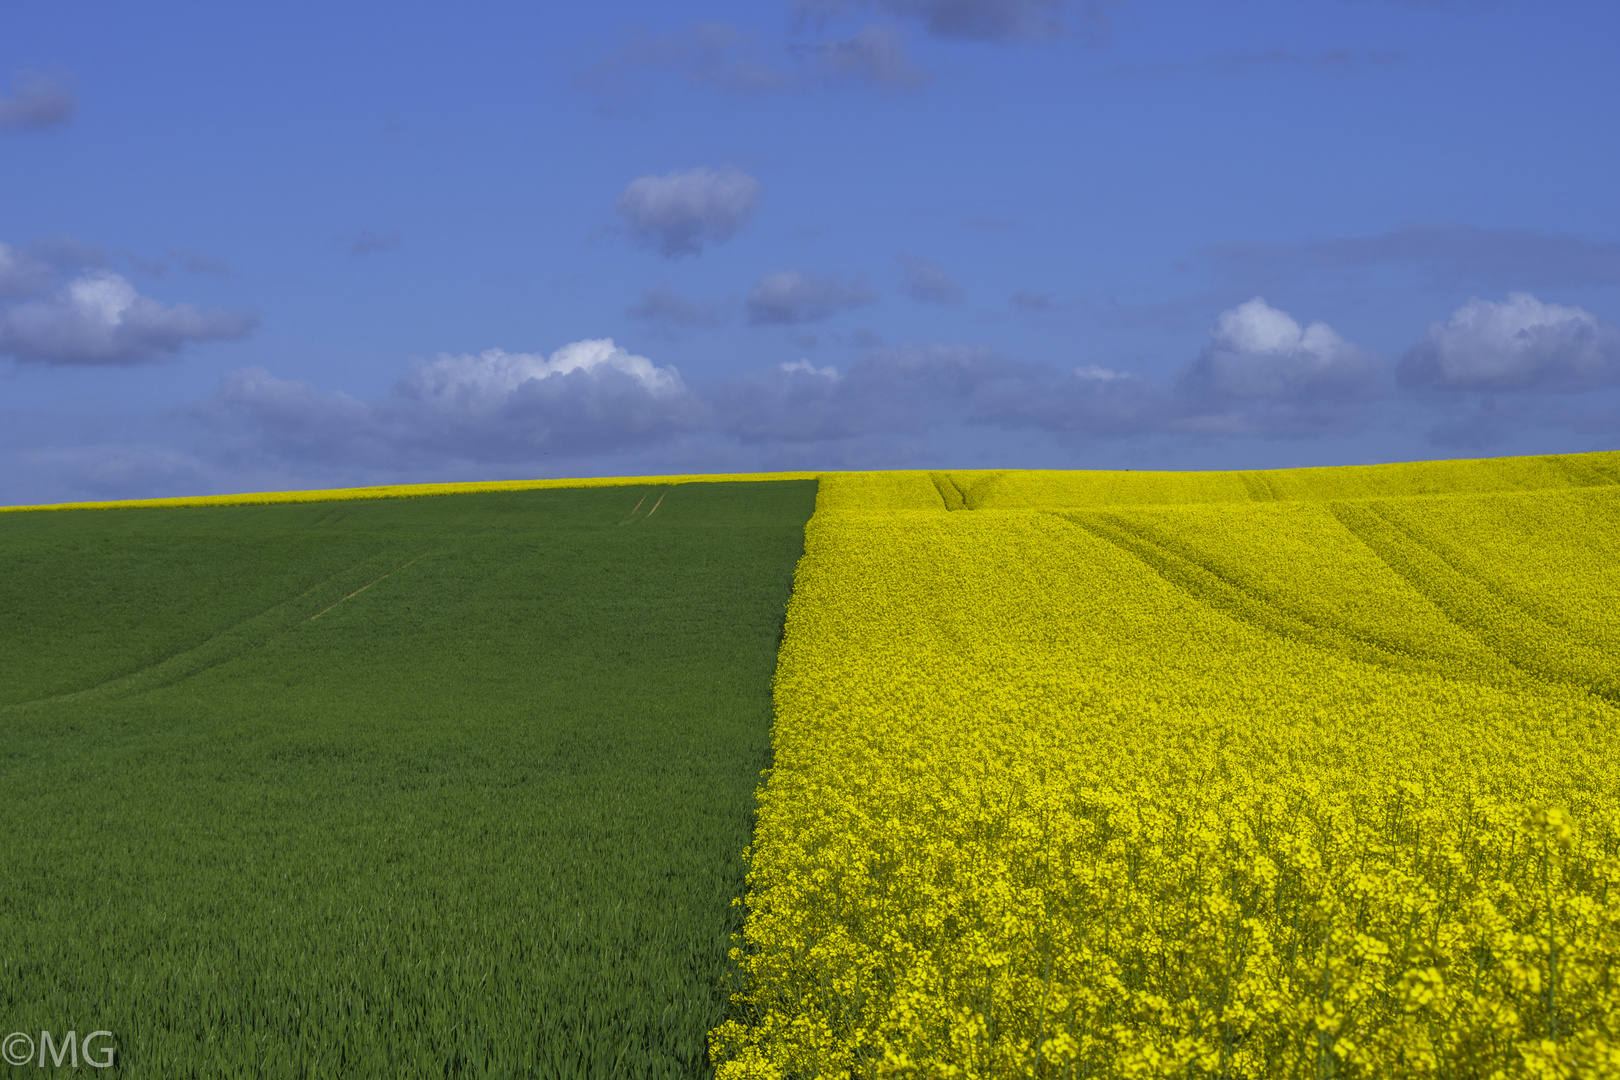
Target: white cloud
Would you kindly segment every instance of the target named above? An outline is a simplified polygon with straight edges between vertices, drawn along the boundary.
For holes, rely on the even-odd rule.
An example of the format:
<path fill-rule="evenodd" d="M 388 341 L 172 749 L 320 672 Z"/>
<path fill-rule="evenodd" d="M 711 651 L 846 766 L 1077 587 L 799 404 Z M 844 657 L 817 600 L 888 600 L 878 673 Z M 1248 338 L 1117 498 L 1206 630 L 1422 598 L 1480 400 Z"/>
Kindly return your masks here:
<path fill-rule="evenodd" d="M 778 365 L 781 371 L 791 374 L 797 372 L 821 377 L 835 381 L 841 377 L 835 366 L 817 367 L 807 360 L 802 358 L 794 362 L 785 362 Z"/>
<path fill-rule="evenodd" d="M 714 169 L 702 167 L 658 176 L 646 175 L 631 182 L 620 195 L 615 206 L 634 241 L 671 258 L 700 254 L 705 244 L 720 244 L 730 239 L 746 225 L 756 210 L 761 190 L 757 179 L 733 168 Z"/>
<path fill-rule="evenodd" d="M 1219 314 L 1211 334 L 1211 346 L 1181 375 L 1184 388 L 1201 396 L 1243 399 L 1302 399 L 1358 392 L 1375 372 L 1375 361 L 1367 352 L 1349 343 L 1325 323 L 1315 322 L 1304 328 L 1290 316 L 1258 297 Z"/>
<path fill-rule="evenodd" d="M 684 385 L 676 368 L 655 366 L 648 358 L 632 354 L 609 339 L 589 339 L 568 344 L 547 356 L 530 353 L 509 353 L 495 348 L 478 354 L 444 355 L 416 367 L 395 389 L 400 396 L 431 402 L 443 410 L 470 408 L 486 410 L 508 401 L 522 387 L 578 372 L 597 376 L 613 370 L 625 374 L 652 397 L 668 397 L 685 392 Z"/>
<path fill-rule="evenodd" d="M 1116 380 L 1130 378 L 1129 374 L 1101 367 L 1097 365 L 1083 365 L 1074 369 L 1073 377 L 1080 379 L 1101 382 L 1110 382 Z"/>
<path fill-rule="evenodd" d="M 0 307 L 0 352 L 24 361 L 57 364 L 130 364 L 156 361 L 175 353 L 188 342 L 242 339 L 257 324 L 257 316 L 247 312 L 199 308 L 189 304 L 167 306 L 140 294 L 122 275 L 104 270 L 89 270 L 46 294 Z M 17 261 L 8 248 L 6 262 L 0 262 L 0 274 L 14 287 L 20 277 L 38 287 L 44 280 Z"/>
<path fill-rule="evenodd" d="M 1608 325 L 1582 308 L 1542 302 L 1528 293 L 1515 292 L 1504 301 L 1470 300 L 1454 312 L 1448 321 L 1430 324 L 1424 338 L 1401 358 L 1397 373 L 1402 385 L 1409 388 L 1460 391 L 1576 390 L 1620 383 L 1620 329 Z"/>
<path fill-rule="evenodd" d="M 746 301 L 750 322 L 756 324 L 793 324 L 823 320 L 842 310 L 877 303 L 878 294 L 860 273 L 847 283 L 838 275 L 817 275 L 796 270 L 767 274 L 751 289 Z"/>
<path fill-rule="evenodd" d="M 377 402 L 363 402 L 339 393 L 322 393 L 307 383 L 278 379 L 259 368 L 228 374 L 200 415 L 222 431 L 240 434 L 237 453 L 246 457 L 401 468 L 454 461 L 503 462 L 609 453 L 657 443 L 699 426 L 705 414 L 676 369 L 628 352 L 610 339 L 589 339 L 568 344 L 548 355 L 490 349 L 478 354 L 443 355 L 415 365 Z"/>
<path fill-rule="evenodd" d="M 1345 430 L 1363 425 L 1369 420 L 1363 403 L 1381 393 L 1384 376 L 1381 361 L 1371 353 L 1346 341 L 1326 323 L 1315 322 L 1303 328 L 1289 315 L 1257 297 L 1218 315 L 1208 347 L 1179 374 L 1175 388 L 1182 414 L 1177 426 L 1184 430 L 1207 434 L 1271 437 L 1306 437 L 1325 430 Z"/>

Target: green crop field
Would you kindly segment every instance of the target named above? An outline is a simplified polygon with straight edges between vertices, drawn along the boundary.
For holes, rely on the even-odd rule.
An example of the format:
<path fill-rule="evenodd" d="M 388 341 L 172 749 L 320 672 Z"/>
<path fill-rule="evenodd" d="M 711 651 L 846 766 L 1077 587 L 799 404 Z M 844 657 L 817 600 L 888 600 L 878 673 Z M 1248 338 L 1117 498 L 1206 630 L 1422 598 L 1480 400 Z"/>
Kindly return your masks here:
<path fill-rule="evenodd" d="M 0 514 L 0 1019 L 6 1031 L 113 1031 L 122 1074 L 158 1077 L 707 1076 L 706 1033 L 724 1018 L 729 947 L 760 771 L 770 763 L 770 685 L 783 612 L 817 485 L 802 480 L 498 492 L 278 505 L 107 509 Z"/>

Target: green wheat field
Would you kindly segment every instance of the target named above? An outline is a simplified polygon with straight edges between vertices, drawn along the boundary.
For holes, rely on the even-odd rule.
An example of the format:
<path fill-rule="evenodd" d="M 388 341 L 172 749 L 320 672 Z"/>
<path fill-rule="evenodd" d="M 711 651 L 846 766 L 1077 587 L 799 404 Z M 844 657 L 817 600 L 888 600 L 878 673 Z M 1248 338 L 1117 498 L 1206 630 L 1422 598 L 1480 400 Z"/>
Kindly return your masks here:
<path fill-rule="evenodd" d="M 724 1018 L 726 968 L 758 780 L 770 757 L 770 684 L 780 626 L 817 485 L 794 481 L 520 491 L 280 505 L 101 509 L 0 515 L 0 1016 L 5 1031 L 113 1031 L 121 1074 L 158 1077 L 687 1077 L 709 1072 L 705 1035 Z"/>

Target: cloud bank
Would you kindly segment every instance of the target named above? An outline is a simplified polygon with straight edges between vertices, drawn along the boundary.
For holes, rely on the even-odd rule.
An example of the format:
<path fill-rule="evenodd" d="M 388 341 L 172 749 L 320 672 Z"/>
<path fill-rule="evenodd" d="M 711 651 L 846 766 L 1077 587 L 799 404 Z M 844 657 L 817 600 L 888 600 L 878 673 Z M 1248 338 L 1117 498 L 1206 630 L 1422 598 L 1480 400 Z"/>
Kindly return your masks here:
<path fill-rule="evenodd" d="M 485 462 L 534 461 L 549 453 L 578 456 L 623 451 L 667 439 L 699 424 L 705 414 L 676 369 L 628 352 L 608 338 L 577 341 L 546 355 L 489 350 L 476 354 L 443 355 L 414 365 L 380 401 L 365 403 L 341 393 L 322 393 L 306 382 L 278 379 L 260 367 L 227 374 L 213 398 L 198 409 L 198 415 L 222 432 L 240 433 L 231 452 L 246 458 L 309 459 L 324 465 L 421 466 L 445 459 Z"/>
<path fill-rule="evenodd" d="M 1321 321 L 1304 321 L 1256 296 L 1217 314 L 1204 346 L 1169 377 L 1144 376 L 1084 357 L 1019 359 L 978 344 L 875 345 L 841 365 L 794 360 L 700 383 L 606 338 L 576 341 L 547 354 L 493 349 L 414 362 L 380 398 L 363 400 L 251 367 L 225 375 L 212 396 L 190 408 L 193 448 L 176 447 L 171 431 L 101 450 L 94 438 L 69 446 L 30 445 L 29 461 L 75 476 L 102 495 L 133 494 L 138 475 L 118 464 L 134 453 L 176 484 L 210 476 L 278 477 L 278 484 L 363 483 L 474 475 L 585 475 L 593 472 L 905 467 L 946 464 L 969 431 L 1047 448 L 1180 447 L 1180 453 L 1281 439 L 1297 444 L 1361 431 L 1410 429 L 1439 448 L 1488 449 L 1544 428 L 1620 445 L 1620 331 L 1582 309 L 1514 293 L 1501 300 L 1471 300 L 1434 324 L 1397 360 L 1375 354 Z M 771 303 L 798 320 L 855 286 L 791 273 Z M 0 287 L 39 285 L 14 261 L 1 264 Z M 643 302 L 674 304 L 672 289 Z"/>

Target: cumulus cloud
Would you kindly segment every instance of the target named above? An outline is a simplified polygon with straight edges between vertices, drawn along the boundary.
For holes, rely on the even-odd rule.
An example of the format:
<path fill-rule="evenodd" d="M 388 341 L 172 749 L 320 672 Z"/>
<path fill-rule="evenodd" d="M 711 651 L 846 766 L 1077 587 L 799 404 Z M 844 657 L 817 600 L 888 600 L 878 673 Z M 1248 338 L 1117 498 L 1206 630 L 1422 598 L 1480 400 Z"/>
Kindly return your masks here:
<path fill-rule="evenodd" d="M 140 294 L 122 275 L 103 269 L 86 269 L 61 284 L 48 259 L 51 249 L 48 244 L 41 253 L 0 247 L 0 352 L 21 361 L 52 364 L 119 365 L 152 362 L 171 356 L 188 343 L 243 338 L 255 327 L 258 318 L 253 313 L 215 308 L 204 309 L 185 303 L 168 306 Z M 83 249 L 65 254 L 84 257 Z"/>
<path fill-rule="evenodd" d="M 626 313 L 631 317 L 661 326 L 714 327 L 722 324 L 725 319 L 717 304 L 693 301 L 684 296 L 666 282 L 643 292 L 641 300 L 627 309 Z"/>
<path fill-rule="evenodd" d="M 1066 36 L 1079 30 L 1094 46 L 1106 46 L 1111 33 L 1109 10 L 1118 0 L 797 0 L 795 8 L 802 21 L 823 21 L 855 7 L 876 10 L 893 17 L 915 19 L 931 36 L 949 39 L 995 41 Z"/>
<path fill-rule="evenodd" d="M 38 130 L 68 124 L 76 114 L 78 105 L 71 74 L 50 75 L 34 72 L 23 72 L 13 78 L 13 95 L 0 98 L 0 131 Z"/>
<path fill-rule="evenodd" d="M 1446 321 L 1431 324 L 1422 340 L 1402 357 L 1396 373 L 1402 386 L 1414 390 L 1467 391 L 1532 391 L 1593 389 L 1620 383 L 1620 331 L 1581 308 L 1543 302 L 1528 293 L 1511 293 L 1505 301 L 1469 300 Z"/>
<path fill-rule="evenodd" d="M 637 178 L 623 190 L 615 207 L 634 241 L 670 258 L 700 254 L 705 244 L 721 244 L 736 235 L 753 216 L 760 198 L 760 185 L 754 177 L 733 168 L 699 168 Z"/>
<path fill-rule="evenodd" d="M 303 382 L 278 379 L 259 368 L 229 374 L 200 414 L 222 429 L 247 432 L 251 452 L 272 457 L 400 465 L 449 459 L 480 462 L 530 461 L 545 455 L 576 456 L 616 452 L 661 441 L 699 425 L 705 413 L 673 366 L 660 366 L 603 338 L 573 342 L 547 355 L 491 349 L 477 354 L 445 354 L 417 364 L 380 400 L 366 403 L 338 393 L 323 393 Z"/>
<path fill-rule="evenodd" d="M 950 277 L 939 262 L 904 253 L 894 256 L 902 269 L 903 276 L 900 291 L 909 297 L 920 302 L 948 305 L 960 304 L 965 297 L 961 286 Z"/>
<path fill-rule="evenodd" d="M 1378 357 L 1346 341 L 1326 323 L 1315 322 L 1303 328 L 1291 316 L 1258 297 L 1219 314 L 1208 347 L 1180 373 L 1175 388 L 1182 410 L 1180 425 L 1186 430 L 1215 434 L 1299 437 L 1330 429 L 1342 430 L 1362 425 L 1367 418 L 1360 405 L 1381 392 L 1383 373 Z"/>
<path fill-rule="evenodd" d="M 793 324 L 824 320 L 843 310 L 877 303 L 878 295 L 861 273 L 846 283 L 839 275 L 817 275 L 796 270 L 766 274 L 751 290 L 746 301 L 750 322 L 754 324 Z"/>

